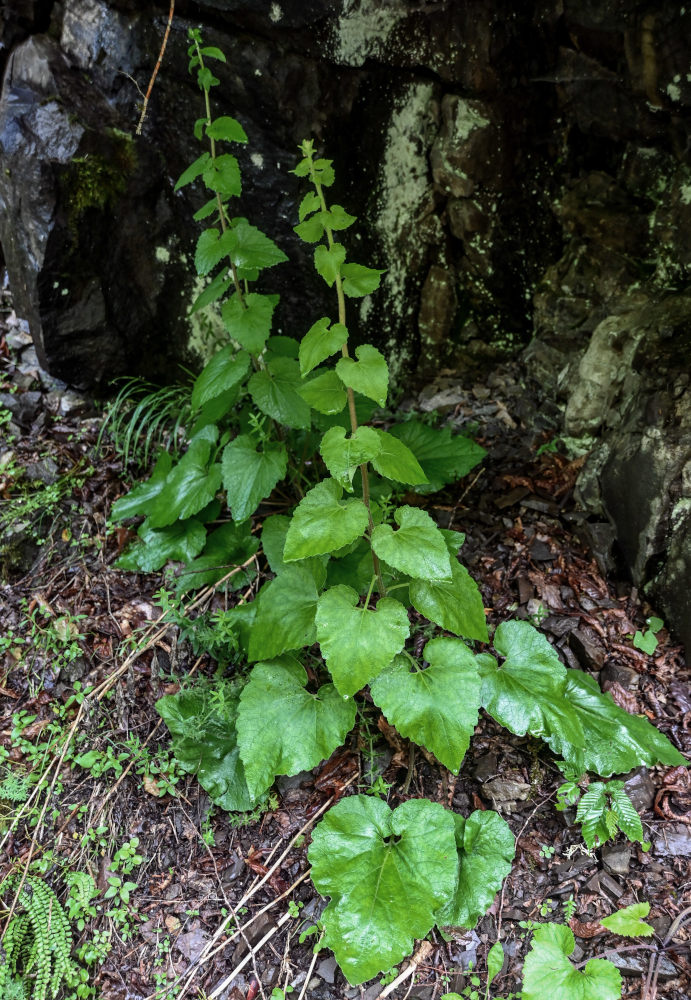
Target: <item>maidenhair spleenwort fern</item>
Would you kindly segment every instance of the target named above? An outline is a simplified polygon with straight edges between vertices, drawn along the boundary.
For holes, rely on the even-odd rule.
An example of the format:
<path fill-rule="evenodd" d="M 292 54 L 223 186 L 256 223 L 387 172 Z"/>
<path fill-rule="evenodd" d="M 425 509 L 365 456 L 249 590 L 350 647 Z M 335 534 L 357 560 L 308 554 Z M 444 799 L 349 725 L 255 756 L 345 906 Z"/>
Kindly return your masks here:
<path fill-rule="evenodd" d="M 18 910 L 11 919 L 5 933 L 0 954 L 0 998 L 29 998 L 33 1000 L 45 1000 L 49 997 L 56 998 L 62 982 L 70 977 L 72 966 L 70 958 L 72 939 L 69 923 L 57 897 L 51 888 L 38 877 L 28 875 L 19 896 Z"/>

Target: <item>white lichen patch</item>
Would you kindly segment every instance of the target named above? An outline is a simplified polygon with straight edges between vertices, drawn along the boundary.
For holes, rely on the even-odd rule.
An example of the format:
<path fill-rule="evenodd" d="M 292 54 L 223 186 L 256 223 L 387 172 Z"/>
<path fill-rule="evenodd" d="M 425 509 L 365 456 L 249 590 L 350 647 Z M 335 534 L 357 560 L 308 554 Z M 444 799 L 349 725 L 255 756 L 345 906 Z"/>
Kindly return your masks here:
<path fill-rule="evenodd" d="M 272 3 L 270 8 L 269 17 L 272 22 L 276 23 L 280 21 L 283 15 L 282 9 L 278 3 Z"/>
<path fill-rule="evenodd" d="M 381 280 L 385 299 L 386 332 L 396 342 L 395 336 L 399 323 L 413 308 L 406 295 L 407 278 L 413 261 L 419 256 L 419 219 L 430 185 L 428 162 L 430 140 L 434 118 L 432 103 L 433 85 L 428 83 L 415 83 L 407 86 L 395 104 L 387 131 L 384 150 L 376 186 L 378 194 L 374 224 L 384 256 L 376 265 L 387 269 Z"/>
<path fill-rule="evenodd" d="M 691 184 L 687 184 L 680 187 L 680 195 L 682 203 L 685 205 L 691 204 Z"/>
<path fill-rule="evenodd" d="M 209 361 L 215 352 L 227 343 L 229 339 L 221 318 L 217 303 L 214 303 L 188 316 L 189 327 L 188 346 L 191 351 L 198 355 L 204 364 Z M 201 276 L 196 278 L 189 301 L 190 306 L 209 283 L 206 278 Z"/>
<path fill-rule="evenodd" d="M 474 104 L 475 103 L 463 99 L 459 99 L 456 105 L 454 120 L 454 131 L 453 138 L 457 140 L 467 140 L 474 130 L 489 124 L 489 120 L 482 115 Z"/>
<path fill-rule="evenodd" d="M 368 58 L 377 58 L 381 57 L 391 34 L 395 27 L 406 17 L 407 11 L 395 0 L 345 0 L 343 12 L 336 25 L 332 39 L 331 57 L 340 64 L 357 67 L 362 66 Z"/>
<path fill-rule="evenodd" d="M 169 263 L 170 259 L 170 251 L 165 246 L 160 246 L 155 249 L 155 257 L 157 261 L 163 264 Z"/>
<path fill-rule="evenodd" d="M 264 165 L 264 160 L 262 154 L 257 152 L 253 152 L 250 157 L 252 163 L 255 168 L 259 170 L 263 169 Z"/>
<path fill-rule="evenodd" d="M 681 88 L 675 83 L 668 83 L 666 90 L 667 94 L 672 101 L 677 102 L 681 101 Z"/>

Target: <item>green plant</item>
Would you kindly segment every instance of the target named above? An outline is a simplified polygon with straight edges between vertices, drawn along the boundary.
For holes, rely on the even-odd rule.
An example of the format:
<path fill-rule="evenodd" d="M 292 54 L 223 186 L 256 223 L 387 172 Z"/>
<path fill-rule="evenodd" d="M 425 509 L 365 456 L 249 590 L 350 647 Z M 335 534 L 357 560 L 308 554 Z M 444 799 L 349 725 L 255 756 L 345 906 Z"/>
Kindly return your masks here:
<path fill-rule="evenodd" d="M 119 379 L 122 385 L 115 398 L 107 404 L 103 423 L 99 433 L 97 448 L 101 447 L 104 435 L 108 433 L 117 452 L 121 455 L 125 466 L 132 462 L 143 468 L 147 468 L 153 456 L 161 449 L 165 449 L 177 457 L 179 441 L 190 418 L 190 385 L 180 385 L 157 387 L 140 378 Z"/>
<path fill-rule="evenodd" d="M 652 656 L 655 652 L 658 642 L 656 635 L 664 626 L 664 621 L 656 617 L 647 618 L 648 629 L 644 632 L 637 630 L 633 638 L 633 643 L 634 647 Z"/>
<path fill-rule="evenodd" d="M 567 779 L 557 790 L 557 809 L 561 811 L 577 804 L 576 821 L 581 824 L 583 838 L 589 851 L 614 838 L 620 830 L 630 840 L 639 842 L 646 851 L 650 845 L 644 839 L 642 824 L 634 805 L 625 790 L 624 782 L 615 779 L 605 783 L 590 781 L 586 775 L 579 775 L 579 769 L 562 762 L 559 766 Z"/>
<path fill-rule="evenodd" d="M 18 907 L 5 929 L 0 956 L 0 996 L 6 996 L 12 990 L 19 996 L 31 996 L 32 1000 L 45 1000 L 49 995 L 55 999 L 63 982 L 72 979 L 73 968 L 70 956 L 72 939 L 68 920 L 54 891 L 39 877 L 28 874 L 19 893 Z M 13 888 L 17 879 L 10 879 L 5 887 Z M 20 983 L 24 992 L 18 992 Z"/>
<path fill-rule="evenodd" d="M 554 855 L 555 851 L 555 847 L 551 845 L 542 844 L 540 848 L 540 857 L 546 860 L 550 860 Z"/>

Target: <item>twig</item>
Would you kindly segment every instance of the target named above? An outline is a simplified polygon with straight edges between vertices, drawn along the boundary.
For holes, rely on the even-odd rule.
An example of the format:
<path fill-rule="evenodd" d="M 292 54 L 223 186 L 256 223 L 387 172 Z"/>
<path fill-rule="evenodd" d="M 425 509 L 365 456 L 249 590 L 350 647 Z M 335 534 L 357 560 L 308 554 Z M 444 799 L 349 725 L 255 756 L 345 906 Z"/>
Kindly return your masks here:
<path fill-rule="evenodd" d="M 422 941 L 410 962 L 404 971 L 400 974 L 377 996 L 376 1000 L 382 1000 L 389 995 L 400 986 L 417 971 L 418 967 L 429 958 L 435 947 L 429 941 Z"/>
<path fill-rule="evenodd" d="M 163 57 L 167 44 L 174 14 L 175 0 L 171 0 L 168 19 L 161 47 L 159 53 L 143 102 L 140 118 L 135 131 L 137 135 L 141 135 L 145 119 L 147 115 L 148 105 L 155 81 L 161 65 Z"/>
<path fill-rule="evenodd" d="M 324 932 L 322 932 L 314 948 L 313 956 L 302 988 L 297 1000 L 302 1000 L 305 996 L 311 976 L 315 966 Z"/>
<path fill-rule="evenodd" d="M 277 923 L 258 943 L 250 952 L 238 965 L 222 983 L 220 983 L 208 997 L 208 1000 L 213 1000 L 224 992 L 234 979 L 255 955 L 281 928 L 292 917 L 289 911 L 281 917 Z"/>

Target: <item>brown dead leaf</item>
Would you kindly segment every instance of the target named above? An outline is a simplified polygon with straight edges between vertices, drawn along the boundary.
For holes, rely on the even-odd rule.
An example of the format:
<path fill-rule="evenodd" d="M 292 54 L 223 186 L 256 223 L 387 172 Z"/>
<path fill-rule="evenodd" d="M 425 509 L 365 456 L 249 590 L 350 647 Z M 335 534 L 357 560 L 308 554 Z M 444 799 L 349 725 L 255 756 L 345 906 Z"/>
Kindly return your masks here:
<path fill-rule="evenodd" d="M 599 935 L 605 933 L 605 930 L 598 921 L 582 922 L 575 918 L 571 920 L 569 925 L 575 936 L 584 939 L 589 939 Z"/>
<path fill-rule="evenodd" d="M 147 793 L 155 797 L 161 797 L 165 795 L 165 791 L 161 789 L 156 780 L 146 773 L 143 777 L 142 783 L 144 788 Z"/>
<path fill-rule="evenodd" d="M 181 922 L 176 916 L 170 915 L 165 917 L 165 925 L 170 933 L 176 933 L 180 930 L 181 926 Z"/>

